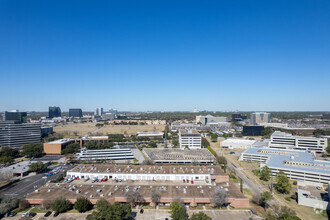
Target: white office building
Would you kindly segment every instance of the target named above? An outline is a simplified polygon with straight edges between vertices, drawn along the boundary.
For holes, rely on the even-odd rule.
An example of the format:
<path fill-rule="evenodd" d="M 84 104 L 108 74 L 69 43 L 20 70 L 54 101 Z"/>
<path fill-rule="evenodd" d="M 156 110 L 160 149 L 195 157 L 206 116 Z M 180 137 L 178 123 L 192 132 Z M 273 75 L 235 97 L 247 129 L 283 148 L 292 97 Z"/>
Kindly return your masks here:
<path fill-rule="evenodd" d="M 260 162 L 260 169 L 264 166 L 268 166 L 272 172 L 272 176 L 276 176 L 277 172 L 283 171 L 290 179 L 298 181 L 303 185 L 314 185 L 327 184 L 330 180 L 330 161 L 316 160 L 313 153 L 303 151 L 291 150 L 276 149 L 264 148 L 257 148 L 251 147 L 245 151 L 241 154 L 239 159 L 240 161 L 255 162 Z"/>
<path fill-rule="evenodd" d="M 262 123 L 270 123 L 270 113 L 262 112 L 254 112 L 256 113 L 251 113 L 251 124 L 254 125 L 258 125 Z"/>
<path fill-rule="evenodd" d="M 284 149 L 299 150 L 315 152 L 320 153 L 324 152 L 327 147 L 328 143 L 326 138 L 303 137 L 301 136 L 294 136 L 284 132 L 276 131 L 272 134 L 271 139 L 269 144 L 269 148 Z"/>
<path fill-rule="evenodd" d="M 201 149 L 201 134 L 196 130 L 179 130 L 179 137 L 180 149 L 184 149 L 187 147 L 190 149 Z"/>
<path fill-rule="evenodd" d="M 211 115 L 202 116 L 200 115 L 198 116 L 196 116 L 196 123 L 202 123 L 200 124 L 205 125 L 217 123 L 227 122 L 227 117 L 215 117 Z"/>
<path fill-rule="evenodd" d="M 76 159 L 79 160 L 86 161 L 105 160 L 129 160 L 134 159 L 134 156 L 129 148 L 125 149 L 109 149 L 91 150 L 87 150 L 84 148 L 78 153 L 76 153 Z"/>
<path fill-rule="evenodd" d="M 236 139 L 230 138 L 220 142 L 220 146 L 224 148 L 235 149 L 247 149 L 251 147 L 256 142 L 255 140 L 241 139 Z"/>

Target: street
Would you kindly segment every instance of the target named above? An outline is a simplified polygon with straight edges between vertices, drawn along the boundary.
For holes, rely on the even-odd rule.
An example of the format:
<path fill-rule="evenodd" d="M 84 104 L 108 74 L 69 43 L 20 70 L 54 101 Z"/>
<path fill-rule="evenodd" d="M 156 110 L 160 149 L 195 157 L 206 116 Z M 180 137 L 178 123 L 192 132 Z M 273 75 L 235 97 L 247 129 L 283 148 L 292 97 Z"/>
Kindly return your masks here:
<path fill-rule="evenodd" d="M 37 174 L 33 176 L 28 177 L 30 176 L 24 178 L 18 182 L 11 185 L 4 189 L 0 191 L 0 196 L 20 198 L 30 193 L 43 185 L 48 181 L 54 180 L 58 178 L 62 174 L 66 172 L 67 170 L 72 168 L 72 165 L 63 165 L 61 170 L 56 174 L 51 176 L 46 179 L 42 178 L 44 176 L 43 173 Z M 60 165 L 53 165 L 48 168 L 51 170 L 57 168 L 55 167 L 60 167 Z"/>

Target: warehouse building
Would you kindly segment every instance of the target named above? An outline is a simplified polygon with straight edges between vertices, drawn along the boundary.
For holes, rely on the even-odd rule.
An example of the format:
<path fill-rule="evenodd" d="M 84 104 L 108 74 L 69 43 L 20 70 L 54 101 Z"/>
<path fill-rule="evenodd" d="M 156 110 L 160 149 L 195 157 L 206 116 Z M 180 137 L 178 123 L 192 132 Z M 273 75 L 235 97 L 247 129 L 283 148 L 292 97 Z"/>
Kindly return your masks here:
<path fill-rule="evenodd" d="M 127 182 L 124 184 L 113 184 L 108 182 L 105 184 L 87 184 L 75 185 L 63 184 L 49 183 L 28 195 L 26 199 L 29 204 L 34 205 L 42 205 L 46 201 L 51 202 L 60 197 L 65 198 L 73 204 L 78 198 L 83 197 L 88 198 L 93 205 L 101 198 L 105 199 L 112 204 L 116 202 L 125 203 L 128 201 L 126 196 L 129 191 L 134 191 L 139 193 L 143 199 L 143 203 L 152 206 L 156 205 L 152 202 L 152 193 L 155 189 L 160 195 L 159 206 L 170 206 L 170 203 L 174 201 L 178 198 L 187 206 L 195 207 L 196 206 L 212 205 L 211 197 L 217 190 L 224 190 L 227 195 L 227 202 L 232 206 L 236 208 L 249 208 L 249 199 L 244 196 L 235 185 L 228 182 L 207 185 L 189 184 L 184 184 L 168 185 L 164 182 L 158 185 L 138 185 Z"/>
<path fill-rule="evenodd" d="M 186 164 L 195 163 L 206 164 L 210 164 L 214 163 L 216 159 L 214 155 L 207 149 L 183 149 L 185 150 L 179 149 L 171 149 L 167 148 L 163 149 L 149 148 L 144 148 L 143 151 L 147 158 L 156 164 L 166 164 L 170 163 L 179 164 Z"/>
<path fill-rule="evenodd" d="M 270 148 L 283 149 L 299 150 L 315 152 L 320 153 L 324 152 L 328 145 L 327 139 L 325 138 L 304 137 L 298 136 L 294 136 L 285 132 L 275 131 L 271 136 L 271 138 L 269 146 Z"/>
<path fill-rule="evenodd" d="M 239 160 L 243 161 L 254 162 L 260 162 L 260 167 L 267 166 L 271 169 L 273 177 L 279 172 L 282 171 L 291 179 L 299 181 L 303 184 L 312 185 L 327 184 L 330 180 L 330 161 L 315 160 L 313 153 L 295 150 L 272 149 L 270 148 L 257 148 L 251 147 L 245 151 L 241 154 Z"/>
<path fill-rule="evenodd" d="M 254 140 L 240 139 L 236 139 L 230 138 L 220 142 L 220 146 L 224 148 L 235 149 L 247 149 L 253 146 L 253 143 L 254 145 L 256 141 Z"/>
<path fill-rule="evenodd" d="M 179 137 L 180 149 L 184 149 L 186 148 L 193 149 L 201 149 L 201 134 L 196 130 L 179 130 Z"/>
<path fill-rule="evenodd" d="M 161 181 L 182 181 L 183 179 L 188 180 L 210 182 L 212 179 L 216 182 L 229 182 L 229 177 L 223 172 L 219 166 L 192 166 L 184 165 L 180 166 L 142 165 L 124 165 L 102 164 L 81 164 L 68 171 L 67 172 L 67 176 L 72 178 L 75 177 L 83 178 L 87 177 L 91 179 L 96 178 L 100 179 L 104 178 L 116 180 L 128 180 Z"/>

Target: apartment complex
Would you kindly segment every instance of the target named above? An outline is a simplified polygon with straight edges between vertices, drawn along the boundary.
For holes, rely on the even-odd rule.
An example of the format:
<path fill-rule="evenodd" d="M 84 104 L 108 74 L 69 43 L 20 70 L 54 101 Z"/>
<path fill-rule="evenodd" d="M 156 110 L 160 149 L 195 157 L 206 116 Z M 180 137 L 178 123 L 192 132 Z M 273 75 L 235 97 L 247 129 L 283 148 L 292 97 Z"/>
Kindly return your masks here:
<path fill-rule="evenodd" d="M 261 123 L 270 123 L 270 113 L 262 112 L 254 112 L 256 113 L 251 113 L 251 124 L 254 125 L 259 125 Z"/>
<path fill-rule="evenodd" d="M 269 148 L 285 149 L 298 150 L 309 151 L 313 152 L 320 153 L 324 152 L 328 145 L 327 139 L 325 138 L 304 137 L 300 136 L 294 136 L 284 132 L 276 131 L 271 135 L 271 139 L 269 144 Z"/>
<path fill-rule="evenodd" d="M 3 114 L 3 120 L 6 121 L 16 121 L 22 123 L 26 123 L 27 121 L 27 113 L 25 112 L 20 112 L 17 110 L 13 111 L 9 111 L 11 112 L 5 111 Z"/>
<path fill-rule="evenodd" d="M 81 118 L 83 115 L 82 110 L 80 109 L 69 109 L 69 117 L 74 117 Z"/>
<path fill-rule="evenodd" d="M 179 139 L 180 149 L 186 149 L 184 148 L 195 149 L 201 149 L 201 134 L 196 130 L 179 130 Z"/>
<path fill-rule="evenodd" d="M 16 121 L 1 121 L 0 124 L 0 146 L 15 147 L 21 147 L 26 144 L 40 142 L 41 140 L 41 124 L 37 123 L 20 123 Z"/>
<path fill-rule="evenodd" d="M 49 107 L 49 118 L 60 117 L 61 117 L 61 111 L 60 107 L 55 107 L 56 106 L 52 107 Z"/>
<path fill-rule="evenodd" d="M 259 162 L 261 168 L 264 166 L 268 166 L 272 172 L 272 176 L 276 176 L 277 172 L 283 171 L 290 179 L 298 181 L 304 184 L 310 185 L 314 185 L 327 184 L 330 180 L 330 162 L 328 161 L 315 160 L 314 155 L 311 153 L 303 151 L 291 150 L 276 149 L 264 148 L 257 148 L 251 147 L 242 153 L 239 160 L 251 162 Z"/>

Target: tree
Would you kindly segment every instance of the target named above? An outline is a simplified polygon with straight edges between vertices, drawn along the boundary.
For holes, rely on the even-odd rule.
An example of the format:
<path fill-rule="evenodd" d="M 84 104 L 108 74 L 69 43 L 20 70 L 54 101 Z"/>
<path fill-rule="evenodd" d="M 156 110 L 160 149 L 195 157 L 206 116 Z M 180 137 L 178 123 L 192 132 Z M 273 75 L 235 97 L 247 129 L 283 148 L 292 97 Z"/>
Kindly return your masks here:
<path fill-rule="evenodd" d="M 41 157 L 43 154 L 43 147 L 42 143 L 29 143 L 31 144 L 24 145 L 22 149 L 22 153 L 21 151 L 22 156 L 25 156 L 30 158 L 33 157 Z"/>
<path fill-rule="evenodd" d="M 87 216 L 87 220 L 116 220 L 127 219 L 131 217 L 131 206 L 128 204 L 121 204 L 117 202 L 112 205 L 110 205 L 105 199 L 101 199 L 96 203 L 96 207 L 97 211 L 95 211 L 91 214 Z"/>
<path fill-rule="evenodd" d="M 155 205 L 156 207 L 159 202 L 161 197 L 161 196 L 159 192 L 158 192 L 154 189 L 153 188 L 151 198 L 152 201 Z"/>
<path fill-rule="evenodd" d="M 187 220 L 188 218 L 186 208 L 181 204 L 177 201 L 173 201 L 170 206 L 171 219 L 172 217 L 173 219 L 174 220 Z"/>
<path fill-rule="evenodd" d="M 128 191 L 125 196 L 128 203 L 130 203 L 133 207 L 137 205 L 136 204 L 140 203 L 144 201 L 144 199 L 141 194 L 137 191 L 131 191 L 133 190 L 129 191 Z"/>
<path fill-rule="evenodd" d="M 218 138 L 218 135 L 217 134 L 211 133 L 211 140 L 212 142 L 216 142 Z"/>
<path fill-rule="evenodd" d="M 157 144 L 153 141 L 150 141 L 148 145 L 148 148 L 157 148 Z"/>
<path fill-rule="evenodd" d="M 267 166 L 265 166 L 261 169 L 260 174 L 260 179 L 266 181 L 270 180 L 271 175 L 271 171 L 269 167 Z"/>
<path fill-rule="evenodd" d="M 219 164 L 223 166 L 224 171 L 226 172 L 227 162 L 226 158 L 223 156 L 219 156 L 218 158 L 217 156 L 217 160 Z"/>
<path fill-rule="evenodd" d="M 70 209 L 71 208 L 71 204 L 70 203 L 67 199 L 63 198 L 58 198 L 51 204 L 51 208 L 53 211 L 61 213 L 66 211 Z"/>
<path fill-rule="evenodd" d="M 266 191 L 261 194 L 261 199 L 260 203 L 261 203 L 260 205 L 264 207 L 266 207 L 267 202 L 273 199 L 273 198 L 272 194 L 268 191 Z"/>
<path fill-rule="evenodd" d="M 266 138 L 269 138 L 270 136 L 273 132 L 273 131 L 270 127 L 266 127 L 265 129 L 261 131 L 261 135 Z"/>
<path fill-rule="evenodd" d="M 227 138 L 232 137 L 232 133 L 226 133 L 222 136 L 225 138 Z"/>
<path fill-rule="evenodd" d="M 172 141 L 172 145 L 177 146 L 179 145 L 179 141 L 177 137 L 173 137 Z"/>
<path fill-rule="evenodd" d="M 0 156 L 5 156 L 15 158 L 19 156 L 19 153 L 17 149 L 13 148 L 6 147 L 2 147 L 1 151 L 0 152 Z"/>
<path fill-rule="evenodd" d="M 47 164 L 45 164 L 39 161 L 40 162 L 32 163 L 29 167 L 29 171 L 32 172 L 40 172 L 46 169 L 47 168 Z"/>
<path fill-rule="evenodd" d="M 213 219 L 204 213 L 202 212 L 198 212 L 200 213 L 195 213 L 191 216 L 190 220 L 211 220 Z"/>
<path fill-rule="evenodd" d="M 284 172 L 282 171 L 281 171 L 277 173 L 277 177 L 276 188 L 280 193 L 288 193 L 290 192 L 292 187 L 290 182 L 288 178 Z"/>
<path fill-rule="evenodd" d="M 82 198 L 78 198 L 74 205 L 74 208 L 80 212 L 80 213 L 88 211 L 92 208 L 92 204 L 91 203 L 87 198 L 81 197 Z"/>
<path fill-rule="evenodd" d="M 214 205 L 214 206 L 218 207 L 222 207 L 223 206 L 227 203 L 227 196 L 226 191 L 225 191 L 222 189 L 218 190 L 216 190 L 214 194 L 211 196 L 211 200 Z"/>
<path fill-rule="evenodd" d="M 9 156 L 0 156 L 0 163 L 3 164 L 8 164 L 13 163 L 14 159 L 13 161 L 13 157 Z"/>
<path fill-rule="evenodd" d="M 202 137 L 202 139 L 201 144 L 203 148 L 208 148 L 206 147 L 210 146 L 210 144 L 207 139 Z"/>
<path fill-rule="evenodd" d="M 63 155 L 64 154 L 72 154 L 78 152 L 80 149 L 80 145 L 77 143 L 73 143 L 68 145 L 62 150 Z"/>

